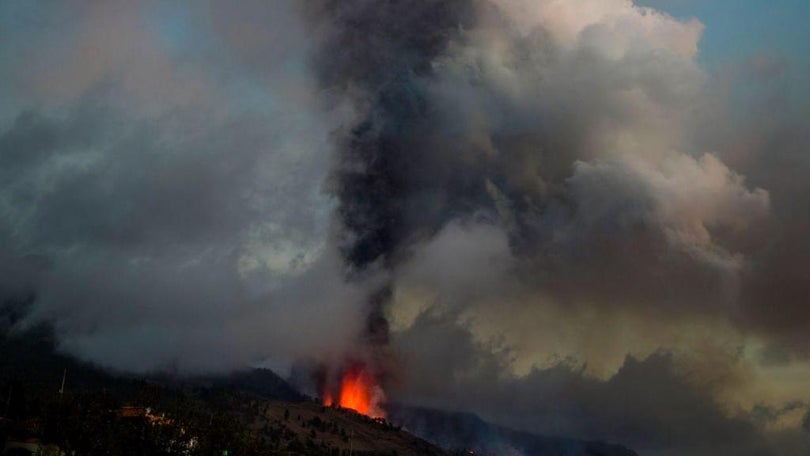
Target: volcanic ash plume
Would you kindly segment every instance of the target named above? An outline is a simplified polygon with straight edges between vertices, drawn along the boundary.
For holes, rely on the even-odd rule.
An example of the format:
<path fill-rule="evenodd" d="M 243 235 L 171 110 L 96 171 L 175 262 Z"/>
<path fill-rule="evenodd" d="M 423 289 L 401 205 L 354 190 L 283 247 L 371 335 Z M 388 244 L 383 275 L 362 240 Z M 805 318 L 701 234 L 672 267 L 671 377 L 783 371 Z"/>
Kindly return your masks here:
<path fill-rule="evenodd" d="M 339 198 L 340 247 L 349 269 L 350 281 L 364 281 L 372 268 L 392 269 L 408 244 L 422 227 L 412 225 L 414 205 L 407 204 L 413 198 L 430 198 L 431 187 L 415 180 L 413 140 L 428 105 L 419 81 L 431 74 L 431 64 L 461 24 L 461 18 L 469 15 L 470 3 L 454 0 L 418 2 L 394 1 L 382 5 L 365 1 L 319 2 L 312 12 L 327 29 L 324 45 L 316 60 L 321 83 L 329 89 L 342 91 L 358 113 L 357 119 L 337 132 L 338 158 L 329 183 L 331 191 Z M 321 377 L 323 399 L 327 405 L 335 404 L 375 416 L 381 416 L 382 382 L 389 374 L 384 362 L 389 330 L 384 310 L 391 297 L 390 284 L 382 284 L 368 298 L 368 311 L 364 334 L 359 335 L 358 353 L 347 354 L 346 359 L 324 369 Z M 435 219 L 432 224 L 440 226 L 440 219 Z"/>
<path fill-rule="evenodd" d="M 626 2 L 484 1 L 357 1 L 315 1 L 307 11 L 323 37 L 313 65 L 323 90 L 351 107 L 352 115 L 333 133 L 336 155 L 326 187 L 338 200 L 335 232 L 351 283 L 363 283 L 381 272 L 388 281 L 370 288 L 364 333 L 357 336 L 357 348 L 324 369 L 322 394 L 332 403 L 343 402 L 343 384 L 365 385 L 365 398 L 392 376 L 386 367 L 389 311 L 407 313 L 391 296 L 416 295 L 412 319 L 398 326 L 416 332 L 429 316 L 473 323 L 485 335 L 521 338 L 507 341 L 532 353 L 539 331 L 515 331 L 547 311 L 577 320 L 571 309 L 593 309 L 610 314 L 620 305 L 628 309 L 694 309 L 696 314 L 707 311 L 695 303 L 728 301 L 769 209 L 769 193 L 751 186 L 717 157 L 689 143 L 689 114 L 702 95 L 703 76 L 694 59 L 702 26 L 695 22 L 682 22 Z M 425 354 L 425 364 L 407 370 L 425 375 L 446 370 Z M 440 352 L 441 341 L 428 348 L 416 341 L 411 360 L 429 351 Z M 452 385 L 453 378 L 435 384 Z M 458 261 L 467 255 L 477 261 Z"/>

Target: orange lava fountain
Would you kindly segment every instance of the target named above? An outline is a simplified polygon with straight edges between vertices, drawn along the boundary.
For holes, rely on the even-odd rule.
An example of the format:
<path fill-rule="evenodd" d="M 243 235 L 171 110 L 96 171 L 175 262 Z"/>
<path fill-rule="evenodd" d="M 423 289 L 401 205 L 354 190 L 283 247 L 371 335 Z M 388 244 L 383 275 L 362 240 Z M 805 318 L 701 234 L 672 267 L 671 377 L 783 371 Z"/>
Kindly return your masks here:
<path fill-rule="evenodd" d="M 341 407 L 354 410 L 362 414 L 376 418 L 385 418 L 385 413 L 380 407 L 379 403 L 383 397 L 382 390 L 376 382 L 373 376 L 361 364 L 354 364 L 344 370 L 339 387 L 335 395 L 328 388 L 323 394 L 323 404 L 327 406 L 339 405 Z M 335 396 L 339 397 L 339 402 L 335 403 Z"/>

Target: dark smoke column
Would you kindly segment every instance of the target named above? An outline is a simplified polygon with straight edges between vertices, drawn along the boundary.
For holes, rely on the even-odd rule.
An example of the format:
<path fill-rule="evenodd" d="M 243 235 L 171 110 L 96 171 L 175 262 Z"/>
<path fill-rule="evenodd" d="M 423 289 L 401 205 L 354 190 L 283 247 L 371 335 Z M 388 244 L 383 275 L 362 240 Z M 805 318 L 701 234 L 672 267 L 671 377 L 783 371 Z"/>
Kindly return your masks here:
<path fill-rule="evenodd" d="M 431 102 L 425 86 L 433 77 L 433 63 L 446 49 L 448 42 L 473 21 L 473 3 L 468 0 L 442 0 L 344 1 L 311 2 L 309 9 L 319 28 L 327 30 L 323 45 L 315 59 L 316 72 L 324 89 L 349 97 L 360 115 L 358 121 L 336 132 L 338 159 L 329 181 L 330 190 L 339 198 L 338 219 L 341 225 L 341 252 L 350 269 L 350 280 L 361 280 L 371 264 L 391 270 L 406 252 L 408 243 L 435 232 L 452 214 L 448 187 L 463 195 L 480 193 L 483 189 L 461 181 L 454 172 L 444 176 L 438 173 L 430 141 L 436 134 L 430 127 Z M 390 284 L 385 284 L 369 297 L 365 333 L 359 339 L 360 352 L 325 374 L 323 394 L 334 398 L 340 394 L 339 380 L 346 369 L 354 369 L 359 362 L 381 382 L 386 374 L 384 349 L 388 342 L 388 323 L 385 316 L 385 307 L 391 296 Z"/>

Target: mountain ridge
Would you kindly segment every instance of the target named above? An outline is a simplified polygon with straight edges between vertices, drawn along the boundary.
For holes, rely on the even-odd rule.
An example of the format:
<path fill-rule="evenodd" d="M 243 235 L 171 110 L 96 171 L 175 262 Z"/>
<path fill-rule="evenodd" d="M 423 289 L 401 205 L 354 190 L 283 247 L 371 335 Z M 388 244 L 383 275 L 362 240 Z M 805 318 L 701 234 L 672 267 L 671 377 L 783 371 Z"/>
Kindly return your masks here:
<path fill-rule="evenodd" d="M 135 405 L 169 417 L 176 425 L 174 431 L 188 441 L 192 432 L 198 443 L 205 440 L 210 448 L 225 446 L 241 448 L 242 454 L 267 454 L 253 451 L 263 448 L 272 454 L 343 455 L 348 449 L 354 455 L 429 455 L 468 454 L 469 450 L 481 455 L 568 456 L 637 456 L 635 452 L 618 445 L 542 436 L 494 425 L 469 412 L 452 412 L 390 403 L 388 420 L 376 420 L 349 410 L 323 406 L 316 400 L 301 393 L 270 369 L 248 368 L 226 374 L 184 377 L 163 375 L 139 376 L 116 373 L 56 351 L 52 330 L 44 325 L 23 331 L 0 330 L 0 388 L 9 395 L 3 415 L 10 420 L 38 420 L 42 422 L 37 434 L 66 446 L 81 447 L 82 442 L 72 441 L 68 429 L 58 429 L 57 423 L 73 420 L 85 425 L 84 432 L 93 432 L 92 426 L 111 435 L 119 435 L 118 424 L 129 430 L 133 423 L 121 419 L 113 410 Z M 60 382 L 65 371 L 67 375 L 65 394 L 59 394 Z M 128 442 L 135 448 L 144 448 L 148 442 Z M 0 439 L 5 438 L 6 431 L 0 430 Z M 108 445 L 121 445 L 119 440 Z"/>

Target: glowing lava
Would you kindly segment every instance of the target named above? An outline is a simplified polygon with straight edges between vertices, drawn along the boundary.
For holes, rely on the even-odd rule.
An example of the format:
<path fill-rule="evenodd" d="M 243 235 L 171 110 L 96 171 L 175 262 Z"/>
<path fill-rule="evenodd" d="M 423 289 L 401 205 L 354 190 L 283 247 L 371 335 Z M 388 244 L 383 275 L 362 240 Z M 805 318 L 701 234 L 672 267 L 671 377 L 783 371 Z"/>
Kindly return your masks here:
<path fill-rule="evenodd" d="M 353 409 L 363 414 L 368 415 L 371 407 L 371 391 L 373 386 L 369 374 L 361 369 L 358 368 L 354 369 L 348 369 L 344 374 L 340 394 L 340 405 L 345 408 Z"/>
<path fill-rule="evenodd" d="M 380 403 L 384 397 L 382 390 L 372 375 L 360 364 L 353 364 L 344 370 L 340 382 L 339 388 L 335 391 L 326 389 L 323 394 L 323 404 L 327 406 L 339 405 L 341 407 L 354 410 L 362 414 L 377 418 L 385 418 L 385 413 L 380 407 Z M 339 397 L 339 402 L 335 403 L 334 397 Z"/>

